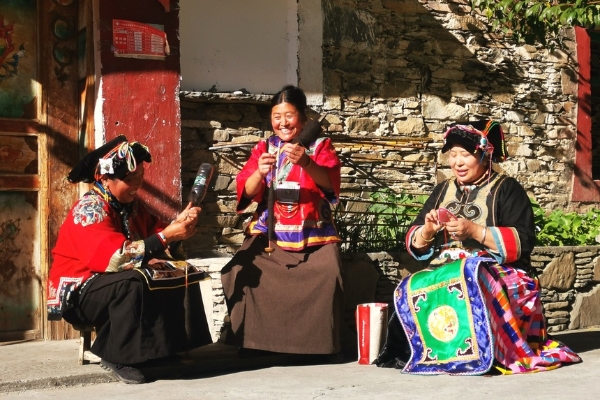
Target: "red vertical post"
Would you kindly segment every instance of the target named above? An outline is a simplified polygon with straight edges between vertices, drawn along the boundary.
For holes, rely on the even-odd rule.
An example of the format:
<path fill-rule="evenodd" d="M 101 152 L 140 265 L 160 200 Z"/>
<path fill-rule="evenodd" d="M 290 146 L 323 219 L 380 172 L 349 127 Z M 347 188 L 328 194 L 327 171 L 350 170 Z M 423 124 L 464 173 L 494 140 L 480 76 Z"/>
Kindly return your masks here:
<path fill-rule="evenodd" d="M 600 181 L 593 181 L 592 172 L 592 147 L 591 90 L 591 39 L 589 34 L 586 29 L 579 27 L 575 28 L 577 45 L 578 75 L 578 98 L 577 121 L 577 134 L 575 150 L 575 167 L 573 178 L 572 201 L 596 202 L 600 201 Z"/>
<path fill-rule="evenodd" d="M 177 34 L 179 19 L 177 7 L 165 7 L 162 1 L 134 0 L 101 0 L 99 4 L 100 63 L 101 67 L 99 79 L 102 116 L 100 123 L 108 141 L 122 133 L 130 140 L 137 140 L 147 145 L 152 153 L 153 161 L 146 170 L 146 182 L 140 194 L 141 199 L 153 212 L 166 220 L 173 218 L 181 207 L 181 133 L 179 91 L 180 78 L 179 41 Z M 164 59 L 115 56 L 113 42 L 113 20 L 131 21 L 151 27 L 163 29 L 167 37 L 169 53 L 165 55 Z"/>

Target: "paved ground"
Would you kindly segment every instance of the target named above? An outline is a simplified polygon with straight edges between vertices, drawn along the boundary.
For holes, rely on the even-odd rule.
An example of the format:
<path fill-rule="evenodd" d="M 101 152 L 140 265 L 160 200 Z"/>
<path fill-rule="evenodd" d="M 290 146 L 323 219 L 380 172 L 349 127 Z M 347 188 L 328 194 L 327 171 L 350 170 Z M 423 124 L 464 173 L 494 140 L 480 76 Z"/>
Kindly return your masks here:
<path fill-rule="evenodd" d="M 38 341 L 0 345 L 0 398 L 79 398 L 89 400 L 117 396 L 124 398 L 165 399 L 193 398 L 214 399 L 311 399 L 316 398 L 345 399 L 381 399 L 393 397 L 423 399 L 440 397 L 452 399 L 565 399 L 595 399 L 600 397 L 600 329 L 562 334 L 555 337 L 567 344 L 581 355 L 583 363 L 568 366 L 549 372 L 517 376 L 469 377 L 435 376 L 416 376 L 402 374 L 397 370 L 358 365 L 355 361 L 339 364 L 309 365 L 282 356 L 239 359 L 235 349 L 216 343 L 183 355 L 179 362 L 167 367 L 144 369 L 150 383 L 139 385 L 125 385 L 95 364 L 79 366 L 77 360 L 78 340 L 51 342 Z"/>

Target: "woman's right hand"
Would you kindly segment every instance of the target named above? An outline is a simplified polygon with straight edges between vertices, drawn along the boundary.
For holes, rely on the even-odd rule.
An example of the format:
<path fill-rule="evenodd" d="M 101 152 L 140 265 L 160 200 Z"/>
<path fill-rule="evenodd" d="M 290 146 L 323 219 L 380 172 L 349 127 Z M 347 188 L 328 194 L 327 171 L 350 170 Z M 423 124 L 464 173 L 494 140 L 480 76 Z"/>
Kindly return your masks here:
<path fill-rule="evenodd" d="M 443 224 L 439 222 L 437 211 L 436 209 L 431 209 L 425 216 L 425 222 L 422 228 L 421 234 L 427 239 L 432 238 L 437 234 L 437 232 L 443 228 Z"/>
<path fill-rule="evenodd" d="M 276 157 L 267 152 L 260 154 L 258 159 L 257 166 L 255 171 L 246 181 L 244 188 L 243 197 L 247 199 L 251 199 L 258 194 L 263 187 L 265 178 L 266 178 L 275 162 Z"/>
<path fill-rule="evenodd" d="M 198 221 L 199 213 L 201 212 L 201 208 L 188 203 L 187 207 L 180 213 L 172 223 L 165 228 L 162 232 L 165 237 L 167 244 L 174 241 L 178 241 L 187 239 L 195 234 Z"/>
<path fill-rule="evenodd" d="M 265 152 L 259 157 L 257 170 L 261 177 L 261 178 L 265 178 L 268 174 L 272 166 L 274 165 L 276 158 L 275 156 L 267 152 Z"/>

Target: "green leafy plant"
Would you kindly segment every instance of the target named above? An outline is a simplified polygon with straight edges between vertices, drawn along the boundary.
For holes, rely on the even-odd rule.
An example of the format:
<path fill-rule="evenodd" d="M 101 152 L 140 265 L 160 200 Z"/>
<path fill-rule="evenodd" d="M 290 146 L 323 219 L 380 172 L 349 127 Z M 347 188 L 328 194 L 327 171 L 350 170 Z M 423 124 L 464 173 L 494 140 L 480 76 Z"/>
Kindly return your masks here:
<path fill-rule="evenodd" d="M 569 212 L 565 212 L 561 210 L 553 210 L 547 215 L 535 200 L 531 199 L 534 212 L 534 221 L 536 228 L 537 246 L 576 246 L 599 245 L 597 238 L 600 234 L 600 210 L 594 208 L 585 213 Z"/>
<path fill-rule="evenodd" d="M 427 197 L 423 195 L 399 194 L 387 189 L 372 193 L 366 211 L 347 211 L 348 204 L 356 201 L 350 200 L 341 201 L 334 213 L 334 219 L 342 240 L 342 251 L 346 253 L 386 251 L 396 251 L 405 250 L 404 237 L 409 226 L 422 207 Z"/>
<path fill-rule="evenodd" d="M 357 201 L 348 199 L 340 201 L 334 212 L 334 219 L 342 240 L 342 252 L 349 253 L 388 251 L 406 251 L 404 239 L 409 226 L 421 209 L 427 197 L 423 195 L 397 194 L 388 189 L 385 189 L 371 194 L 366 211 L 347 211 L 348 205 Z M 536 229 L 536 246 L 587 246 L 600 244 L 600 209 L 591 209 L 585 213 L 567 212 L 560 210 L 554 210 L 548 213 L 533 199 L 531 199 L 534 215 L 534 222 Z"/>
<path fill-rule="evenodd" d="M 471 0 L 472 7 L 483 13 L 490 23 L 492 31 L 500 32 L 513 39 L 518 43 L 523 42 L 530 44 L 539 43 L 553 47 L 560 44 L 560 28 L 578 26 L 588 28 L 600 27 L 600 2 L 591 0 Z"/>

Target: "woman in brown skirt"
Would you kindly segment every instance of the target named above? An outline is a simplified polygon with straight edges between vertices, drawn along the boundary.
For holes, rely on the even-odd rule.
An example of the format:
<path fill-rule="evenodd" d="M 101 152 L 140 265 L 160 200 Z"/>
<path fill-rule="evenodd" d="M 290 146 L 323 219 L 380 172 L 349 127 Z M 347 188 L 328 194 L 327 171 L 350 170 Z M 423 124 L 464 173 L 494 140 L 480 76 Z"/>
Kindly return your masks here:
<path fill-rule="evenodd" d="M 317 121 L 309 120 L 306 114 L 307 105 L 305 93 L 295 86 L 286 86 L 271 99 L 271 121 L 275 134 L 255 146 L 247 162 L 237 177 L 237 212 L 241 213 L 256 201 L 257 207 L 253 219 L 247 228 L 245 241 L 234 257 L 222 270 L 222 281 L 231 322 L 231 329 L 226 338 L 227 343 L 249 349 L 298 354 L 332 354 L 340 352 L 340 327 L 343 299 L 339 245 L 340 240 L 332 219 L 331 206 L 338 201 L 340 186 L 340 162 L 329 138 L 319 137 L 321 129 Z M 269 186 L 273 186 L 272 203 L 269 207 Z M 273 223 L 269 224 L 269 209 Z"/>

